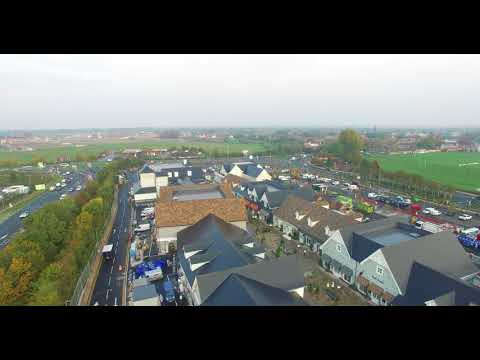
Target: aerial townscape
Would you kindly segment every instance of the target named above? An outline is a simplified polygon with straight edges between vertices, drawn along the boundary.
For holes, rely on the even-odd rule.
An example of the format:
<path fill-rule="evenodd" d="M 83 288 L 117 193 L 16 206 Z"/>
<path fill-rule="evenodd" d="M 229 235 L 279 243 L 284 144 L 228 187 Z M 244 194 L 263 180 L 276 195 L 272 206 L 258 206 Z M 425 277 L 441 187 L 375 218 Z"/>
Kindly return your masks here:
<path fill-rule="evenodd" d="M 439 106 L 448 94 L 432 92 L 432 99 L 411 97 L 412 108 L 424 103 L 426 108 L 417 110 L 426 120 L 401 121 L 399 103 L 389 104 L 375 89 L 355 94 L 356 85 L 368 87 L 370 79 L 358 76 L 356 67 L 340 70 L 351 72 L 354 86 L 315 70 L 317 66 L 334 70 L 338 62 L 310 54 L 293 65 L 313 74 L 306 81 L 301 71 L 288 73 L 296 87 L 314 88 L 316 101 L 328 96 L 318 113 L 298 111 L 305 121 L 287 120 L 297 100 L 302 108 L 314 105 L 299 100 L 294 90 L 277 81 L 277 71 L 286 72 L 293 62 L 273 55 L 233 63 L 240 73 L 234 81 L 252 91 L 253 100 L 236 87 L 221 86 L 230 58 L 213 57 L 199 65 L 189 57 L 183 64 L 192 72 L 210 72 L 212 78 L 182 76 L 184 69 L 173 68 L 175 62 L 151 55 L 137 64 L 153 72 L 152 78 L 127 74 L 124 79 L 126 90 L 118 90 L 101 75 L 80 75 L 83 58 L 73 56 L 50 62 L 40 58 L 37 66 L 49 68 L 39 74 L 24 65 L 37 59 L 1 55 L 0 64 L 18 64 L 18 72 L 33 71 L 40 79 L 60 69 L 49 91 L 71 105 L 58 104 L 58 120 L 38 113 L 54 108 L 32 101 L 32 109 L 15 104 L 17 88 L 4 115 L 0 130 L 0 305 L 27 306 L 47 305 L 60 306 L 466 306 L 480 305 L 480 127 L 460 117 L 444 122 L 454 112 L 450 108 L 426 114 L 429 106 Z M 102 60 L 117 77 L 128 60 Z M 408 81 L 379 70 L 374 82 Z M 408 59 L 419 73 L 436 59 Z M 367 121 L 370 102 L 382 102 L 381 113 Z M 60 91 L 65 76 L 80 87 Z M 81 112 L 94 120 L 66 121 L 70 110 L 81 120 Z M 377 85 L 392 96 L 402 96 L 402 90 Z M 171 68 L 171 73 L 153 73 L 158 63 Z M 328 102 L 345 92 L 344 106 Z M 131 108 L 124 97 L 126 93 L 141 106 Z M 472 113 L 478 112 L 478 104 L 461 103 Z M 467 82 L 464 91 L 474 91 L 480 84 Z M 169 104 L 175 96 L 185 96 L 184 103 Z M 82 86 L 91 81 L 97 83 L 82 95 Z M 396 114 L 390 122 L 386 116 L 390 104 Z M 114 100 L 121 112 L 107 112 Z M 267 89 L 279 89 L 274 102 Z M 269 110 L 258 104 L 257 97 L 267 101 Z M 130 91 L 130 86 L 141 83 L 145 88 Z M 25 92 L 38 91 L 35 81 Z M 463 79 L 459 71 L 455 80 L 460 87 Z M 85 96 L 81 106 L 72 97 Z M 471 59 L 472 66 L 480 67 L 477 57 Z M 355 97 L 362 97 L 365 104 L 359 107 Z M 272 118 L 271 122 L 259 120 L 261 116 Z M 307 66 L 310 57 L 320 58 Z M 363 70 L 371 66 L 360 61 Z M 231 103 L 225 98 L 240 97 Z M 328 85 L 339 85 L 323 92 Z M 99 96 L 105 103 L 94 103 Z"/>

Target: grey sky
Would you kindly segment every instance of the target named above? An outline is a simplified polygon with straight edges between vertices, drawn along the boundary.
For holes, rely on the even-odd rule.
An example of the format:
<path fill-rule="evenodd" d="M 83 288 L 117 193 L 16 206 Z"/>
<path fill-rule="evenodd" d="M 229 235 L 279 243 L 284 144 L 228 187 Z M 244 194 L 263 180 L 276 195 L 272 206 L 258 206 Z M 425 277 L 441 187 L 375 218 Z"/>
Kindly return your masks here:
<path fill-rule="evenodd" d="M 324 126 L 410 126 L 415 127 L 478 126 L 480 111 L 480 55 L 0 55 L 0 129 L 34 129 L 112 127 L 187 127 Z"/>

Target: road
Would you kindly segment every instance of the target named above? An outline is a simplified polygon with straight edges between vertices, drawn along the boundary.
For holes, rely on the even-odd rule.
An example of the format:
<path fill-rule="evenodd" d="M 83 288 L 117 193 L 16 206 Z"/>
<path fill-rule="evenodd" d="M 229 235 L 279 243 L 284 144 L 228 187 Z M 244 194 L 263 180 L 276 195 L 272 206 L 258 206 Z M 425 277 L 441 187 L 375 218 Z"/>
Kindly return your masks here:
<path fill-rule="evenodd" d="M 94 174 L 89 174 L 82 172 L 77 172 L 73 174 L 71 183 L 61 190 L 57 191 L 47 191 L 35 199 L 30 203 L 15 213 L 0 224 L 0 249 L 6 246 L 12 239 L 14 234 L 22 228 L 22 219 L 19 218 L 19 215 L 24 212 L 28 212 L 30 214 L 46 205 L 47 204 L 59 200 L 61 194 L 74 195 L 78 191 L 70 192 L 67 190 L 78 185 L 85 185 L 88 175 L 94 176 Z"/>
<path fill-rule="evenodd" d="M 129 190 L 136 178 L 136 174 L 128 173 L 128 183 L 120 186 L 118 196 L 118 207 L 116 217 L 111 235 L 107 244 L 113 244 L 113 256 L 111 260 L 107 260 L 103 259 L 95 285 L 91 301 L 91 305 L 112 306 L 120 306 L 124 295 L 123 288 L 125 277 L 125 272 L 127 268 L 125 264 L 130 221 L 132 209 L 129 200 Z"/>

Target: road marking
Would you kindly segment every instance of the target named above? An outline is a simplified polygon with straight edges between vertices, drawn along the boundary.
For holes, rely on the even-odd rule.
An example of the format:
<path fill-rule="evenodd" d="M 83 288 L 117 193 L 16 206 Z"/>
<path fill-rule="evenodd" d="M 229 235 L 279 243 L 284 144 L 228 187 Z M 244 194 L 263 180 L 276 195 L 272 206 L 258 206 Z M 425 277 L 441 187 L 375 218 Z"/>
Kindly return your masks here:
<path fill-rule="evenodd" d="M 109 286 L 110 286 L 111 280 L 111 276 L 109 276 L 108 285 Z"/>
<path fill-rule="evenodd" d="M 3 235 L 0 239 L 1 240 L 5 239 L 9 234 L 4 234 L 6 235 Z"/>
<path fill-rule="evenodd" d="M 116 255 L 117 247 L 115 247 L 114 254 L 115 255 Z M 118 241 L 117 242 L 118 244 Z"/>
<path fill-rule="evenodd" d="M 106 301 L 108 301 L 109 291 L 112 289 L 107 289 L 106 297 Z"/>
<path fill-rule="evenodd" d="M 115 297 L 114 306 L 118 306 L 117 303 L 117 297 Z"/>
<path fill-rule="evenodd" d="M 113 270 L 113 264 L 110 271 L 110 274 L 112 274 Z"/>
<path fill-rule="evenodd" d="M 114 264 L 115 262 L 115 257 L 114 255 L 113 262 Z"/>
<path fill-rule="evenodd" d="M 116 230 L 114 227 L 113 232 L 114 235 L 116 231 Z"/>

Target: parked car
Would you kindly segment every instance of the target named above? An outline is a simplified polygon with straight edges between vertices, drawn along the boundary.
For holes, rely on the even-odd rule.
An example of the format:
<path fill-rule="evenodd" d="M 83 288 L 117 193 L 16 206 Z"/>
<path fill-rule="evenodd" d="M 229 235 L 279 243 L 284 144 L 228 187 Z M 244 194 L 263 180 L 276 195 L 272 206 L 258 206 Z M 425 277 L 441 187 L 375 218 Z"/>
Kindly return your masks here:
<path fill-rule="evenodd" d="M 367 197 L 371 199 L 375 199 L 378 195 L 375 193 L 369 193 L 368 192 Z"/>
<path fill-rule="evenodd" d="M 20 214 L 19 217 L 19 218 L 23 218 L 21 219 L 28 217 L 29 213 L 28 212 L 24 212 Z"/>
<path fill-rule="evenodd" d="M 331 184 L 335 186 L 339 185 L 339 181 L 332 181 Z"/>
<path fill-rule="evenodd" d="M 461 220 L 468 221 L 466 220 L 471 220 L 472 218 L 472 216 L 467 214 L 460 214 L 462 215 L 458 216 L 458 219 Z"/>

